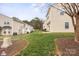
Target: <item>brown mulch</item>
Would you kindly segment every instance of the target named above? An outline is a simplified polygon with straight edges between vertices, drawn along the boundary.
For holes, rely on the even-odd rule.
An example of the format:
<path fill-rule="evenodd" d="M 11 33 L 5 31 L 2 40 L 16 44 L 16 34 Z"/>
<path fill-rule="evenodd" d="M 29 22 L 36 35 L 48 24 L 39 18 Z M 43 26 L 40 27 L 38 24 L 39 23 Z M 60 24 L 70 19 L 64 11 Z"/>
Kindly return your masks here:
<path fill-rule="evenodd" d="M 1 42 L 0 40 L 0 56 L 3 50 L 4 51 L 5 51 L 8 57 L 9 56 L 13 56 L 19 54 L 21 51 L 22 50 L 27 47 L 28 43 L 26 40 L 16 40 L 11 42 L 13 42 L 13 44 L 12 45 L 5 49 L 1 49 L 2 40 Z"/>
<path fill-rule="evenodd" d="M 74 39 L 70 39 L 60 38 L 61 39 L 57 39 L 55 40 L 56 50 L 56 55 L 63 56 L 79 56 L 79 43 L 74 41 Z"/>

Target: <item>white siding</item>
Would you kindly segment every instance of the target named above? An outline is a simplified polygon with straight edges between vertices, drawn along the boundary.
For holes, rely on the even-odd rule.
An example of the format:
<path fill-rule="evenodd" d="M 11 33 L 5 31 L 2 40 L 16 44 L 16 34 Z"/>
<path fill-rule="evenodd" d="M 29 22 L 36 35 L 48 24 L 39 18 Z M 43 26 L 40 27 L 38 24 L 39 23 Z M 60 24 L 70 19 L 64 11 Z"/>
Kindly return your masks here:
<path fill-rule="evenodd" d="M 13 35 L 13 33 L 22 34 L 26 33 L 27 29 L 26 31 L 26 28 L 29 28 L 31 31 L 33 27 L 29 26 L 31 25 L 26 24 L 21 21 L 18 21 L 14 20 L 11 18 L 2 14 L 0 14 L 0 27 L 2 27 L 2 30 L 1 34 L 4 35 Z M 5 26 L 10 26 L 11 28 L 11 29 L 7 27 L 5 28 L 3 28 Z M 6 21 L 6 23 L 9 22 L 9 24 L 5 24 Z M 6 32 L 6 33 L 5 34 L 5 32 Z M 10 33 L 9 34 L 9 32 L 10 32 Z"/>
<path fill-rule="evenodd" d="M 12 27 L 12 19 L 7 16 L 0 14 L 0 27 L 8 26 Z M 11 31 L 10 34 L 11 35 L 12 35 L 12 29 L 2 29 L 2 35 L 6 35 L 9 35 L 8 31 L 10 31 Z M 7 31 L 7 33 L 5 34 L 4 33 L 4 31 Z M 9 23 L 8 25 L 7 23 L 8 21 Z M 6 25 L 5 23 L 6 22 Z"/>
<path fill-rule="evenodd" d="M 21 23 L 16 21 L 13 21 L 13 33 L 22 34 L 23 25 L 25 25 Z"/>

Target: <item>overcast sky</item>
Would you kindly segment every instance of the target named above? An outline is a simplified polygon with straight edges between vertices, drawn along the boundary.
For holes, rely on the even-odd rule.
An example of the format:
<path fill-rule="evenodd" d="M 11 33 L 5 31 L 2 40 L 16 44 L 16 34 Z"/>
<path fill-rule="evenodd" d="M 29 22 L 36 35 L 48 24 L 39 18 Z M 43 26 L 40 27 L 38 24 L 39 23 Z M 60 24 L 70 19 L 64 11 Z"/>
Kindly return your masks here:
<path fill-rule="evenodd" d="M 0 3 L 0 13 L 1 13 L 10 17 L 14 17 L 13 16 L 18 18 L 22 20 L 29 20 L 29 21 L 35 17 L 37 17 L 45 19 L 45 18 L 47 11 L 48 8 L 45 6 L 48 4 L 35 3 Z"/>

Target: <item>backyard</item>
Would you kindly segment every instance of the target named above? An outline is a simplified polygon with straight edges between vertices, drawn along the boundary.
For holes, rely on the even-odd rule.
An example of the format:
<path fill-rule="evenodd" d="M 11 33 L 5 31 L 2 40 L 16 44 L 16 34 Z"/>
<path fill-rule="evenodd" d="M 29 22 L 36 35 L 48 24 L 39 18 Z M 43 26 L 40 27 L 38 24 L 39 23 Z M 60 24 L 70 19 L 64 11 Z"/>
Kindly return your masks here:
<path fill-rule="evenodd" d="M 29 43 L 28 47 L 27 47 L 20 52 L 21 53 L 17 55 L 20 55 L 23 56 L 21 55 L 26 56 L 49 56 L 53 55 L 51 56 L 55 55 L 55 47 L 54 40 L 57 38 L 73 38 L 74 36 L 74 34 L 72 33 L 44 33 L 41 31 L 37 31 L 39 30 L 36 31 L 29 34 L 25 34 L 21 35 L 13 36 L 13 39 L 21 40 L 22 39 L 27 40 Z"/>

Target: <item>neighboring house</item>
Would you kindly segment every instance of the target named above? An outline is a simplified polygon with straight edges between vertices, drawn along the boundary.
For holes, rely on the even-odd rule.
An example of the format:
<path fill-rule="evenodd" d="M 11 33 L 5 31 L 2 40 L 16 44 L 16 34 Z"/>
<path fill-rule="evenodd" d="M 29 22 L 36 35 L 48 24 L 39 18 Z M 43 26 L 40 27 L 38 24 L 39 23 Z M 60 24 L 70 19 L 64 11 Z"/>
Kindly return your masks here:
<path fill-rule="evenodd" d="M 18 34 L 22 34 L 26 33 L 27 30 L 26 27 L 29 28 L 30 25 L 29 25 L 25 23 L 20 20 L 15 20 L 5 15 L 1 14 L 0 15 L 0 34 L 3 35 L 11 35 Z M 30 31 L 35 30 L 33 29 L 31 30 L 30 28 Z M 28 26 L 27 27 L 27 25 L 28 25 Z M 32 26 L 31 25 L 31 27 L 32 27 Z"/>
<path fill-rule="evenodd" d="M 13 28 L 12 30 L 13 26 L 12 27 L 13 23 L 13 19 L 9 17 L 2 14 L 0 14 L 0 29 L 1 27 L 0 34 L 3 35 L 12 35 L 13 31 Z"/>
<path fill-rule="evenodd" d="M 74 32 L 74 31 L 71 18 L 66 14 L 62 11 L 60 11 L 60 10 L 56 8 L 54 7 L 50 7 L 47 14 L 47 21 L 46 19 L 43 25 L 43 29 L 50 32 Z M 56 7 L 58 6 L 59 8 L 60 6 L 57 5 Z"/>
<path fill-rule="evenodd" d="M 30 33 L 34 31 L 34 29 L 31 25 L 25 24 L 24 31 L 24 33 Z"/>

